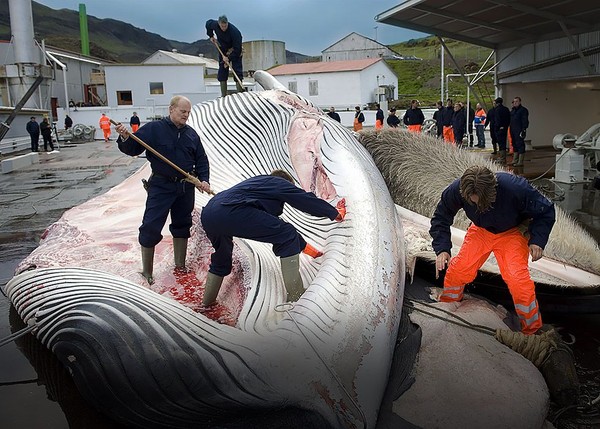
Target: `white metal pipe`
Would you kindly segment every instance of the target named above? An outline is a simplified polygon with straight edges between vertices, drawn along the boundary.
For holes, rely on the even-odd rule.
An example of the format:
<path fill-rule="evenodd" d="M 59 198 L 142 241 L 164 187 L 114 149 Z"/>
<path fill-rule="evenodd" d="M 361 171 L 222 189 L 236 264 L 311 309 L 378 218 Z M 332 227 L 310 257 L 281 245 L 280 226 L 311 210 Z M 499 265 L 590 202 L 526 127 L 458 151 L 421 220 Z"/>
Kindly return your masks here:
<path fill-rule="evenodd" d="M 9 0 L 10 25 L 14 43 L 15 62 L 18 64 L 31 63 L 39 63 L 36 59 L 34 43 L 34 32 L 31 0 Z"/>
<path fill-rule="evenodd" d="M 46 55 L 53 60 L 56 64 L 60 66 L 63 72 L 64 87 L 65 99 L 65 105 L 66 115 L 70 115 L 70 111 L 68 91 L 67 78 L 67 66 L 60 61 L 51 53 L 47 51 L 46 50 Z"/>

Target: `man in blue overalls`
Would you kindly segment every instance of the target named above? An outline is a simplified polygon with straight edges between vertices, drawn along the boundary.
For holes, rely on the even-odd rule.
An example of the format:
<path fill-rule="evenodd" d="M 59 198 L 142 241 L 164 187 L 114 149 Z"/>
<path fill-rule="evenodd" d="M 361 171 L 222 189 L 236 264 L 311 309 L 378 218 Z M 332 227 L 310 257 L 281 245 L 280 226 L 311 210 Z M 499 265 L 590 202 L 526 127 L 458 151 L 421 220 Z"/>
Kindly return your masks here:
<path fill-rule="evenodd" d="M 173 237 L 174 256 L 176 268 L 184 268 L 195 198 L 195 186 L 184 180 L 184 176 L 148 150 L 146 155 L 152 169 L 152 174 L 148 182 L 146 207 L 139 233 L 139 241 L 142 251 L 143 275 L 151 285 L 153 281 L 153 263 L 155 246 L 163 239 L 161 233 L 170 211 L 171 217 L 170 231 Z M 196 176 L 201 181 L 198 190 L 210 193 L 209 176 L 209 162 L 199 137 L 195 130 L 186 124 L 191 108 L 190 100 L 182 96 L 175 96 L 171 100 L 169 108 L 169 117 L 147 123 L 133 134 L 183 170 Z M 120 124 L 115 127 L 120 136 L 117 141 L 119 149 L 124 153 L 131 156 L 140 155 L 146 148 L 129 136 L 129 132 L 124 125 Z"/>
<path fill-rule="evenodd" d="M 205 27 L 206 27 L 207 34 L 212 43 L 218 42 L 220 49 L 223 54 L 219 53 L 219 66 L 217 78 L 220 83 L 222 96 L 227 96 L 227 82 L 229 75 L 229 71 L 232 67 L 239 80 L 243 80 L 242 53 L 242 36 L 240 31 L 233 24 L 229 23 L 227 17 L 224 15 L 215 20 L 207 20 Z M 236 79 L 237 92 L 242 92 L 245 90 Z"/>
<path fill-rule="evenodd" d="M 297 301 L 304 291 L 299 269 L 299 255 L 301 251 L 315 258 L 323 254 L 306 242 L 293 226 L 279 218 L 286 202 L 297 209 L 314 216 L 327 218 L 341 222 L 344 218 L 346 212 L 344 199 L 339 201 L 336 208 L 313 194 L 295 186 L 292 178 L 286 171 L 276 170 L 269 175 L 262 175 L 250 178 L 214 196 L 202 210 L 201 223 L 215 250 L 211 257 L 211 262 L 205 286 L 203 305 L 209 305 L 215 302 L 224 277 L 232 271 L 233 236 L 272 244 L 275 255 L 279 255 L 284 282 L 288 295 L 288 301 Z"/>

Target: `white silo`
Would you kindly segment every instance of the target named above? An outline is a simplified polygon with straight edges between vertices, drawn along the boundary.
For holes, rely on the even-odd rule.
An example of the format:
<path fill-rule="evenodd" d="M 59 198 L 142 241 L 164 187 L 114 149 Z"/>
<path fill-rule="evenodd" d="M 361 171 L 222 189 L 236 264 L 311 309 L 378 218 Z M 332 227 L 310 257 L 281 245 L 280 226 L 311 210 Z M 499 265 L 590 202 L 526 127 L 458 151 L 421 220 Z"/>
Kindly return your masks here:
<path fill-rule="evenodd" d="M 277 65 L 286 64 L 286 56 L 285 43 L 281 41 L 265 40 L 258 40 L 254 41 L 243 42 L 243 67 L 245 75 L 253 72 L 257 70 L 266 70 Z"/>

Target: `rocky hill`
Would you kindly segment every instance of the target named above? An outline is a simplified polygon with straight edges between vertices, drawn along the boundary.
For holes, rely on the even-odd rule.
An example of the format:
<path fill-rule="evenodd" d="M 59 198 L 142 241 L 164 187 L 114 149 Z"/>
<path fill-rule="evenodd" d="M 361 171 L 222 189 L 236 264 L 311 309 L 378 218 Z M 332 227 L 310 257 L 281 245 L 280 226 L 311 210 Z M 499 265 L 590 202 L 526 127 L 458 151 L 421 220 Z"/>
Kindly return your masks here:
<path fill-rule="evenodd" d="M 158 50 L 169 50 L 176 49 L 180 52 L 192 55 L 202 54 L 209 58 L 217 59 L 217 52 L 208 39 L 199 40 L 192 43 L 188 43 L 165 39 L 159 35 L 120 21 L 111 19 L 100 19 L 88 14 L 88 26 L 91 55 L 105 60 L 123 63 L 138 63 Z M 78 52 L 81 50 L 78 11 L 66 9 L 56 10 L 33 1 L 32 5 L 35 36 L 37 40 L 45 40 L 46 45 Z M 8 0 L 0 0 L 0 40 L 10 40 L 11 36 Z M 286 51 L 288 63 L 304 62 L 312 58 L 298 53 Z"/>

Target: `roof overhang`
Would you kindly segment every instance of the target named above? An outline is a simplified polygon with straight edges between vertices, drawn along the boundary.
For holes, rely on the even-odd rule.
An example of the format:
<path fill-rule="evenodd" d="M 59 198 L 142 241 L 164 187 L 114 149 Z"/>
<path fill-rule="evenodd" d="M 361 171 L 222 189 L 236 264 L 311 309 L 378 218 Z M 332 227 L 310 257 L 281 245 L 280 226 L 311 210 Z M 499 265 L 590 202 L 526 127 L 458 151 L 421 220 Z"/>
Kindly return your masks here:
<path fill-rule="evenodd" d="M 438 36 L 466 42 L 476 45 L 496 49 L 520 46 L 531 43 L 600 30 L 600 1 L 568 0 L 407 0 L 397 6 L 379 14 L 374 19 L 378 22 Z"/>

